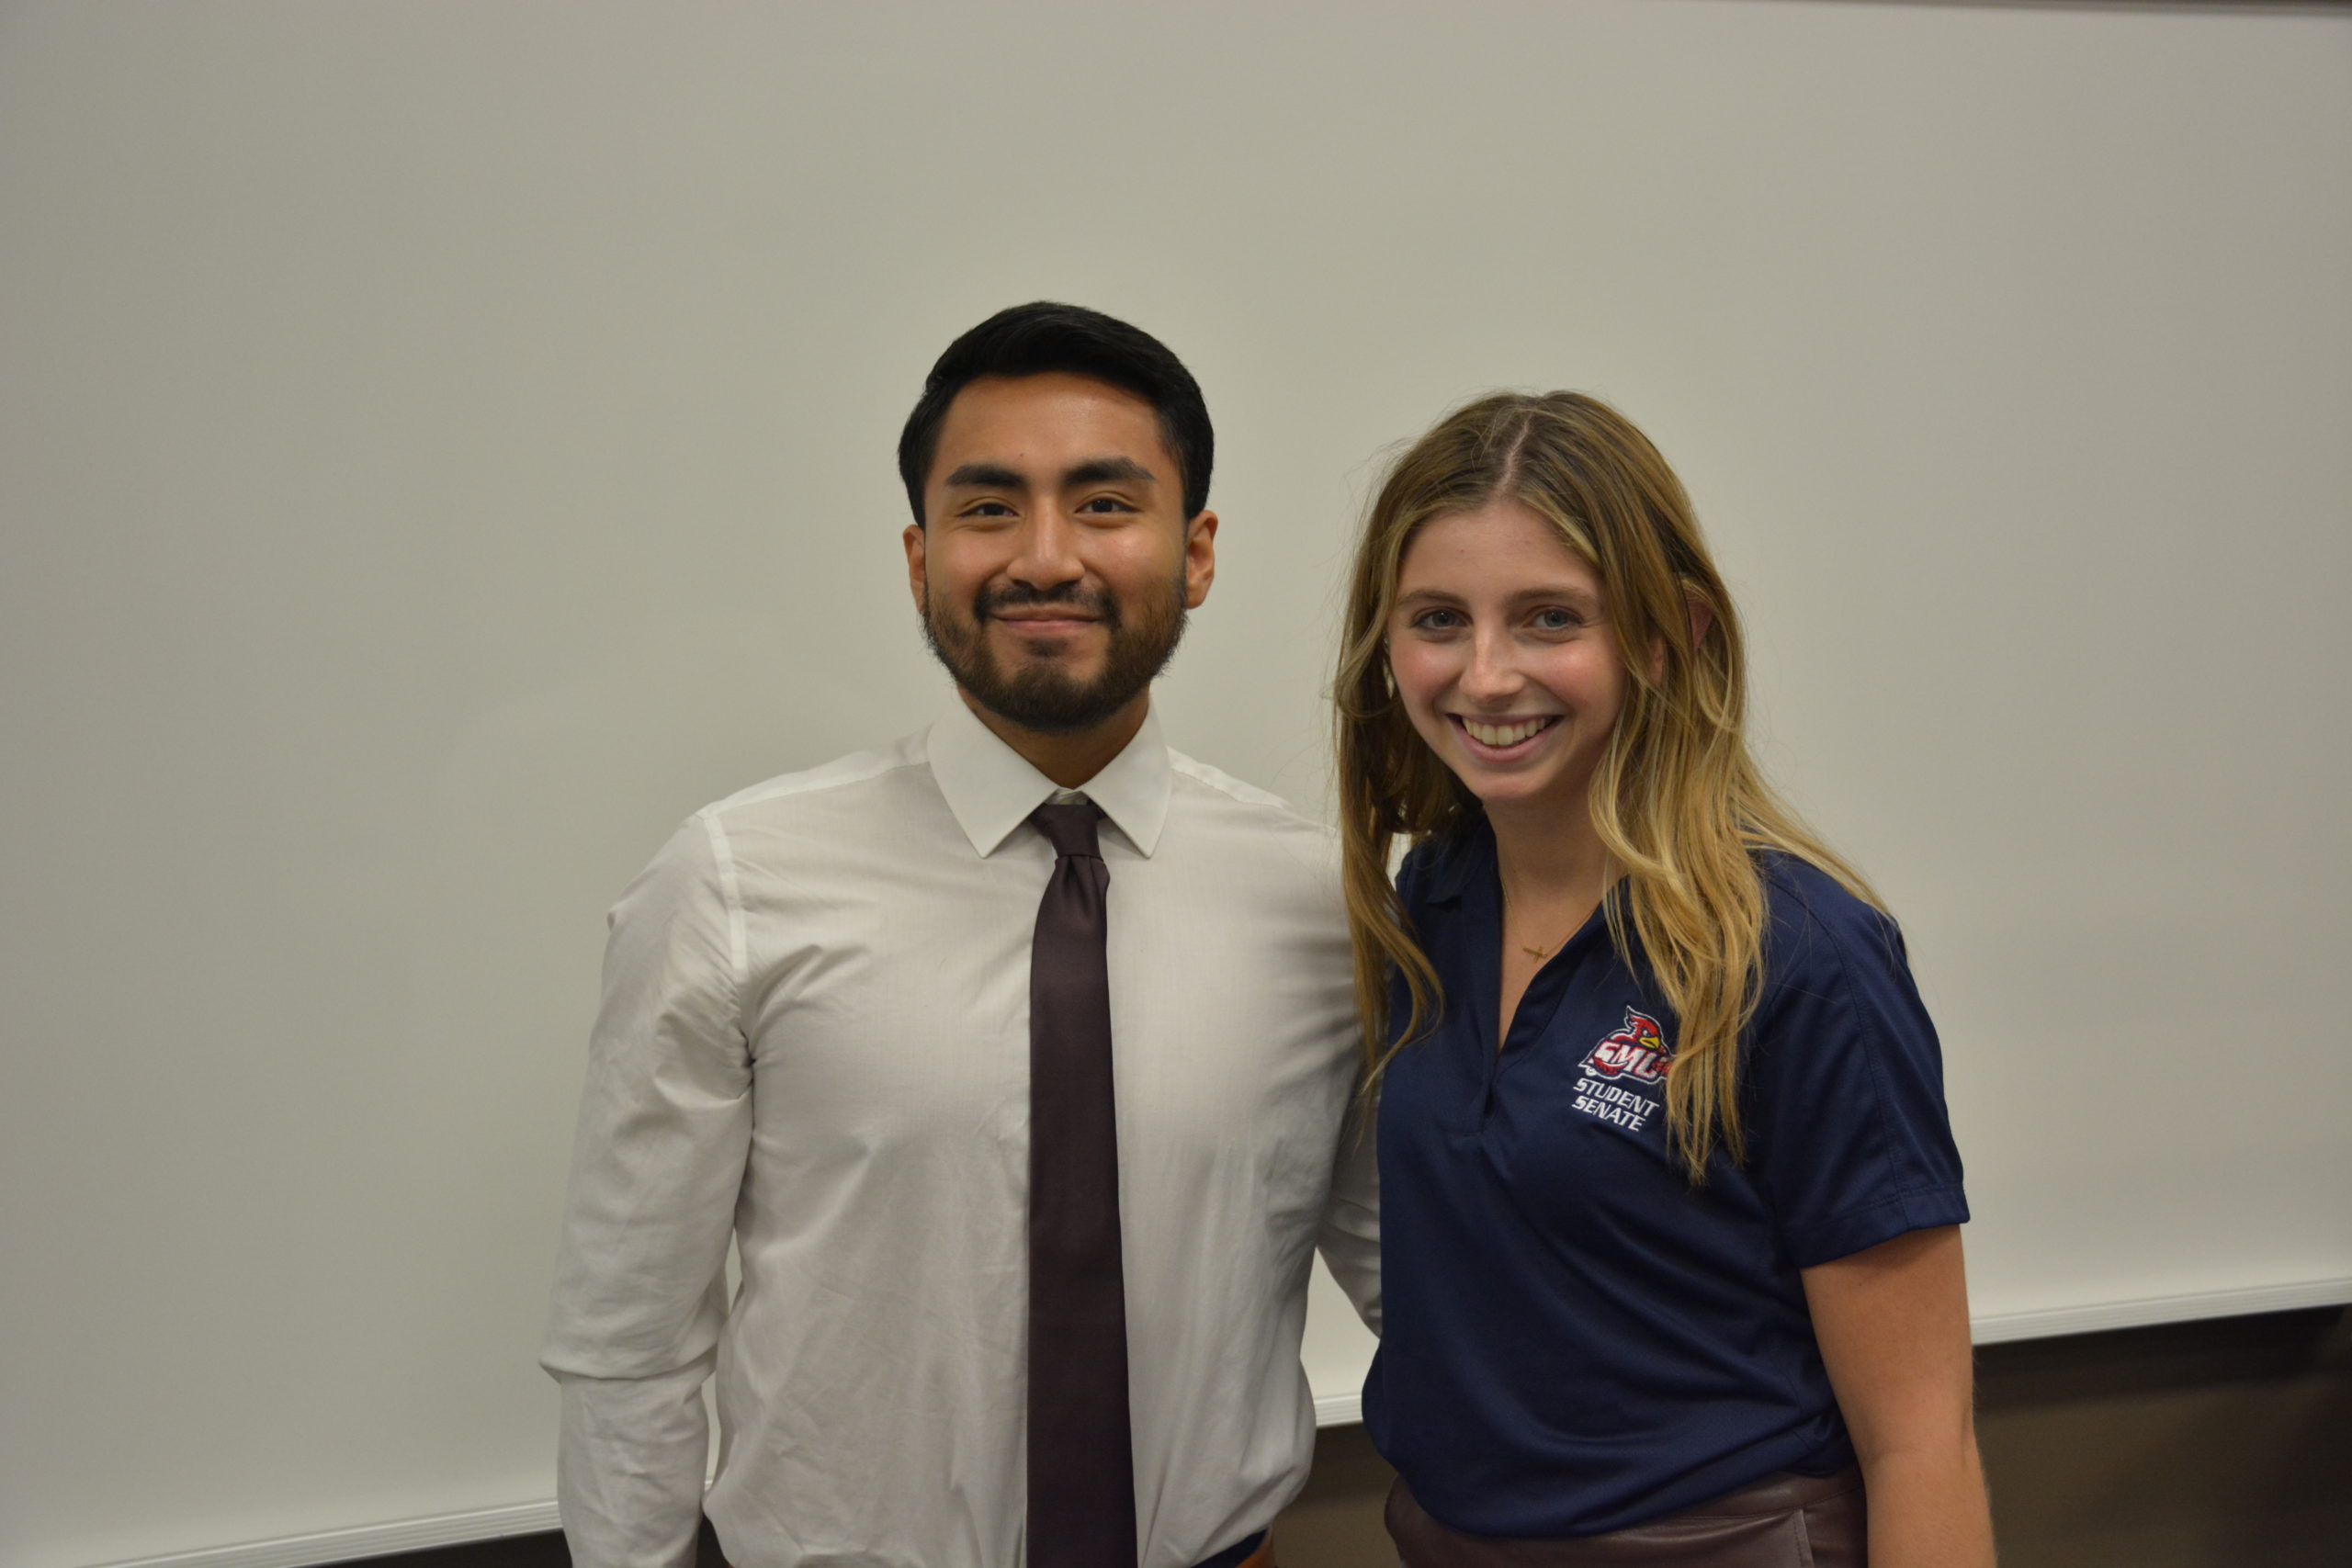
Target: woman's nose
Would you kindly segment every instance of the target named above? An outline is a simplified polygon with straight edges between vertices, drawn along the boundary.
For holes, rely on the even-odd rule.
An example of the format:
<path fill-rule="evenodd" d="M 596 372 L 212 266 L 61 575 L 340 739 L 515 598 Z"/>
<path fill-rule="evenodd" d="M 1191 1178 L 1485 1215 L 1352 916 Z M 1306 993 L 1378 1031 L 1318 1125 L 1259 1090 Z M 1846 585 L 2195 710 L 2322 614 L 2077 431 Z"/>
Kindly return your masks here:
<path fill-rule="evenodd" d="M 1472 639 L 1469 662 L 1460 682 L 1464 694 L 1473 701 L 1498 703 L 1515 694 L 1522 683 L 1507 637 L 1481 633 Z"/>

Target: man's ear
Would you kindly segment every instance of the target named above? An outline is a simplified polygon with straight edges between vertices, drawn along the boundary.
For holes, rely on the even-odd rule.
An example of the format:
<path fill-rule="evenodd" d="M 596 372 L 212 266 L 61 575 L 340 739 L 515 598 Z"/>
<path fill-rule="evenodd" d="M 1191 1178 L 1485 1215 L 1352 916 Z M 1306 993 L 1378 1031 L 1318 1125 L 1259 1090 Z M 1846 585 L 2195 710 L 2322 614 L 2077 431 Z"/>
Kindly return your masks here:
<path fill-rule="evenodd" d="M 919 613 L 925 613 L 927 609 L 927 537 L 925 529 L 920 525 L 909 525 L 902 534 L 902 542 L 906 552 L 910 592 Z"/>
<path fill-rule="evenodd" d="M 1213 512 L 1204 510 L 1187 524 L 1184 546 L 1184 605 L 1187 610 L 1198 608 L 1205 600 L 1215 577 L 1214 542 L 1219 521 Z"/>

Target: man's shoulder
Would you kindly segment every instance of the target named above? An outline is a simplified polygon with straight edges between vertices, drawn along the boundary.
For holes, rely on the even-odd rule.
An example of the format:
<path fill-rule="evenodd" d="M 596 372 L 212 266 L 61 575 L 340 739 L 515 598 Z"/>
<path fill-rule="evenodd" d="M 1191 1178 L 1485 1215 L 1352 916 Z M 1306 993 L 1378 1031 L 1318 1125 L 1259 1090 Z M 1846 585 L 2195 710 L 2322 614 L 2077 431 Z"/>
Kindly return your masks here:
<path fill-rule="evenodd" d="M 885 747 L 850 753 L 814 767 L 776 775 L 708 804 L 694 815 L 697 819 L 717 821 L 723 829 L 749 821 L 781 822 L 798 817 L 824 818 L 840 811 L 857 812 L 868 808 L 874 796 L 910 784 L 921 786 L 929 783 L 923 732 L 918 731 Z"/>
<path fill-rule="evenodd" d="M 780 774 L 718 799 L 685 817 L 654 853 L 613 910 L 614 919 L 661 922 L 684 908 L 738 905 L 743 874 L 755 867 L 819 867 L 835 859 L 844 847 L 885 841 L 888 827 L 861 830 L 859 824 L 888 824 L 894 780 L 930 780 L 920 733 L 884 749 L 853 753 L 812 768 Z"/>
<path fill-rule="evenodd" d="M 1336 842 L 1336 834 L 1326 825 L 1300 813 L 1281 796 L 1239 779 L 1214 766 L 1170 748 L 1169 754 L 1177 789 L 1238 823 L 1256 827 L 1273 833 L 1293 834 Z"/>
<path fill-rule="evenodd" d="M 1338 906 L 1340 850 L 1338 835 L 1330 827 L 1296 810 L 1282 797 L 1171 749 L 1171 807 L 1188 827 L 1181 840 L 1235 879 L 1261 897 L 1279 886 L 1316 905 Z"/>

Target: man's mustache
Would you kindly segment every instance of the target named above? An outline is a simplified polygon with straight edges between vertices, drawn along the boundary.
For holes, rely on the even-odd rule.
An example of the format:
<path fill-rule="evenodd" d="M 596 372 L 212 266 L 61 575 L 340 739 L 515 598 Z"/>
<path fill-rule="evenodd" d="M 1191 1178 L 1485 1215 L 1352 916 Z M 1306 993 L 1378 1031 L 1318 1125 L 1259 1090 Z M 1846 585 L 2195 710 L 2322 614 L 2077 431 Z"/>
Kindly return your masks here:
<path fill-rule="evenodd" d="M 1088 592 L 1074 581 L 1042 590 L 1024 584 L 1005 584 L 982 590 L 976 597 L 973 607 L 976 617 L 984 619 L 1011 609 L 1046 607 L 1074 610 L 1099 619 L 1114 630 L 1121 624 L 1116 601 L 1105 592 Z"/>

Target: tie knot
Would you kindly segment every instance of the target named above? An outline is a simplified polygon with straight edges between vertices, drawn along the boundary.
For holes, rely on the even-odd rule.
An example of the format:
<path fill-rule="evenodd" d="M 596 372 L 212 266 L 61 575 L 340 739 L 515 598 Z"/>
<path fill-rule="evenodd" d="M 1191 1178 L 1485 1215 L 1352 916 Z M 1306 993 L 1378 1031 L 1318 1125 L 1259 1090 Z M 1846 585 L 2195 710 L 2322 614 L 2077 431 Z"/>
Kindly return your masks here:
<path fill-rule="evenodd" d="M 1057 857 L 1083 856 L 1100 859 L 1097 823 L 1103 813 L 1091 801 L 1081 799 L 1066 804 L 1047 803 L 1037 807 L 1031 818 L 1056 849 Z"/>

